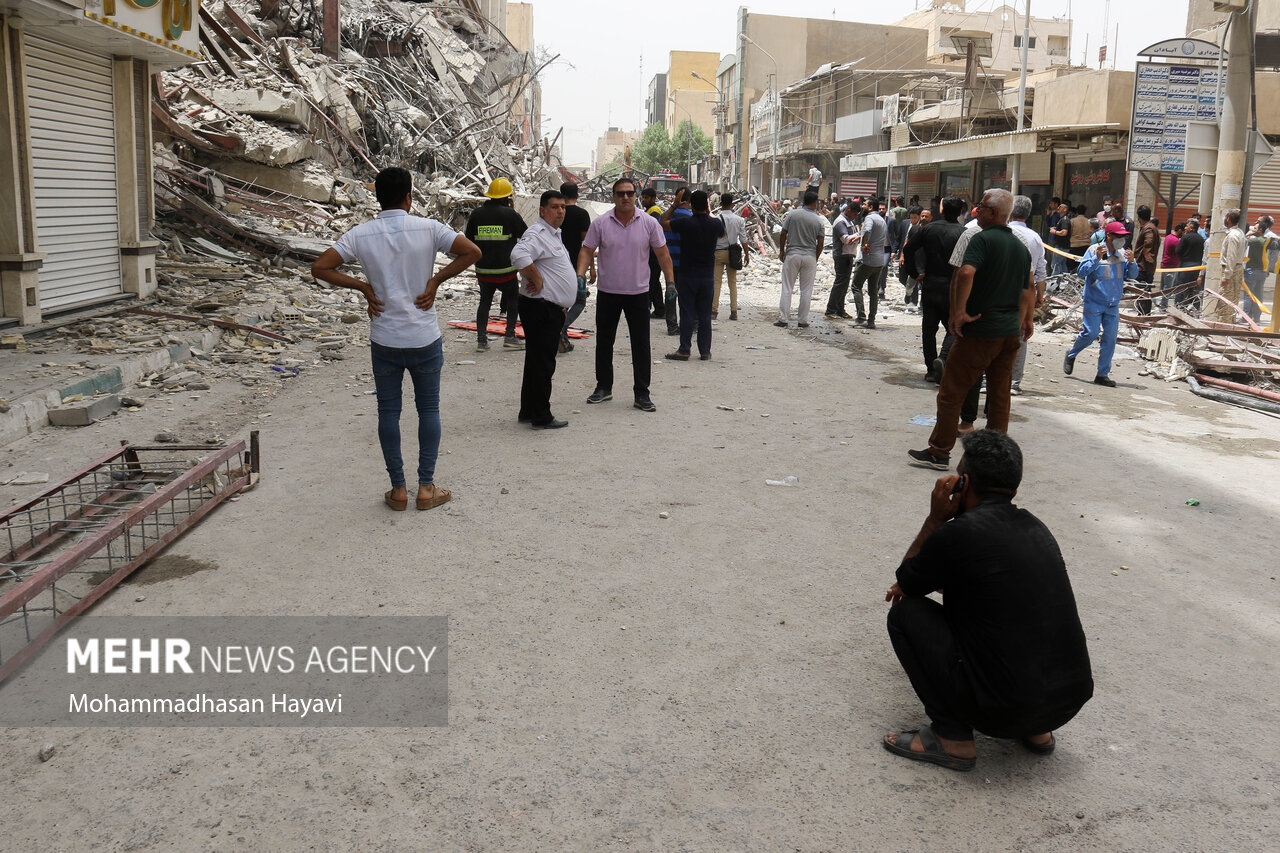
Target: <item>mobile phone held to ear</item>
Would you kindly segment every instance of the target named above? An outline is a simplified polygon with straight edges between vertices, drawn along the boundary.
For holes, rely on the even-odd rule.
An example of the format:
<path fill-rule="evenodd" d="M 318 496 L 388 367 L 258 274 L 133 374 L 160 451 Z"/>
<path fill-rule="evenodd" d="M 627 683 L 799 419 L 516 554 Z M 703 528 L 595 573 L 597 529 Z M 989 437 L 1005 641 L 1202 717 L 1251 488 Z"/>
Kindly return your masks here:
<path fill-rule="evenodd" d="M 967 484 L 967 475 L 961 473 L 956 481 L 951 492 L 951 496 L 957 496 L 962 492 Z"/>

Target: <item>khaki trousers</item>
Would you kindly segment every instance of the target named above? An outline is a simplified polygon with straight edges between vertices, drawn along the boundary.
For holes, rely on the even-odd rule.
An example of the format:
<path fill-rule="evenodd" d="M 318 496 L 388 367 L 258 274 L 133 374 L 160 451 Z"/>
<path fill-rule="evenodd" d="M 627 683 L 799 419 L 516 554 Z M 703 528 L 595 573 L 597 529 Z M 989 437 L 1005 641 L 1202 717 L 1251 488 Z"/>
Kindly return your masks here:
<path fill-rule="evenodd" d="M 724 274 L 727 270 L 730 305 L 730 310 L 735 313 L 738 309 L 737 303 L 736 270 L 729 266 L 728 248 L 720 250 L 716 250 L 714 258 L 714 276 L 715 286 L 712 307 L 713 316 L 718 313 L 718 307 L 720 303 L 721 287 Z"/>

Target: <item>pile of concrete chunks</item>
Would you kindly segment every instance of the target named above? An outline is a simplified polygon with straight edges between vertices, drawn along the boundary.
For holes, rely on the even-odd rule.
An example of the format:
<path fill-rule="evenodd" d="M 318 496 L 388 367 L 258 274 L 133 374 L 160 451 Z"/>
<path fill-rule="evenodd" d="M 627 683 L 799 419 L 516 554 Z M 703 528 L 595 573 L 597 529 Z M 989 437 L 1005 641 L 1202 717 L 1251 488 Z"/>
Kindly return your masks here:
<path fill-rule="evenodd" d="M 455 5 L 384 0 L 341 6 L 341 55 L 334 60 L 320 53 L 319 0 L 230 0 L 201 6 L 202 40 L 208 60 L 154 76 L 152 89 L 158 214 L 162 227 L 207 237 L 230 249 L 303 262 L 315 257 L 333 236 L 376 211 L 370 183 L 380 167 L 401 166 L 413 171 L 421 212 L 457 225 L 478 202 L 492 177 L 509 177 L 518 192 L 537 193 L 559 179 L 542 141 L 521 147 L 522 129 L 510 105 L 536 73 L 531 57 Z"/>

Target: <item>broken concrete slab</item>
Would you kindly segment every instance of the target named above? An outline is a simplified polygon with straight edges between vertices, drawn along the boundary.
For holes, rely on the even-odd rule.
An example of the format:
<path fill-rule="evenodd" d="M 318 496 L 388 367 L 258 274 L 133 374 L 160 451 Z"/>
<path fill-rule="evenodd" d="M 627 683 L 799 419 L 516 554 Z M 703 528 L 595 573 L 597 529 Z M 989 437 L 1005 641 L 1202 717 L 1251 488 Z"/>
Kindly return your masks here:
<path fill-rule="evenodd" d="M 328 203 L 332 195 L 334 183 L 332 175 L 326 177 L 308 170 L 276 168 L 268 165 L 240 160 L 218 160 L 213 165 L 218 171 L 242 181 L 255 184 L 263 188 L 296 196 L 315 202 Z"/>
<path fill-rule="evenodd" d="M 89 399 L 51 409 L 48 413 L 49 422 L 56 426 L 85 426 L 102 419 L 118 411 L 120 407 L 119 395 L 110 394 L 103 396 Z"/>
<path fill-rule="evenodd" d="M 309 128 L 312 120 L 312 108 L 298 91 L 286 88 L 275 90 L 261 86 L 251 89 L 215 89 L 208 93 L 220 106 L 237 113 L 263 119 L 296 125 L 302 128 Z"/>

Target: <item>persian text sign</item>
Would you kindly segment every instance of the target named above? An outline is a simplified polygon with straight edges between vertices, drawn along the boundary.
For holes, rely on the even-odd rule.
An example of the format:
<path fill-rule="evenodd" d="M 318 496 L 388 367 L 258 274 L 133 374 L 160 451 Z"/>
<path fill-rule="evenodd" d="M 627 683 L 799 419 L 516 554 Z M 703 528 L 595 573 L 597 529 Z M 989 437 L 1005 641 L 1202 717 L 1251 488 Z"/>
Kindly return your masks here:
<path fill-rule="evenodd" d="M 1137 67 L 1129 149 L 1129 170 L 1183 172 L 1187 170 L 1187 128 L 1190 121 L 1216 121 L 1221 100 L 1218 72 L 1214 67 L 1142 62 Z"/>

